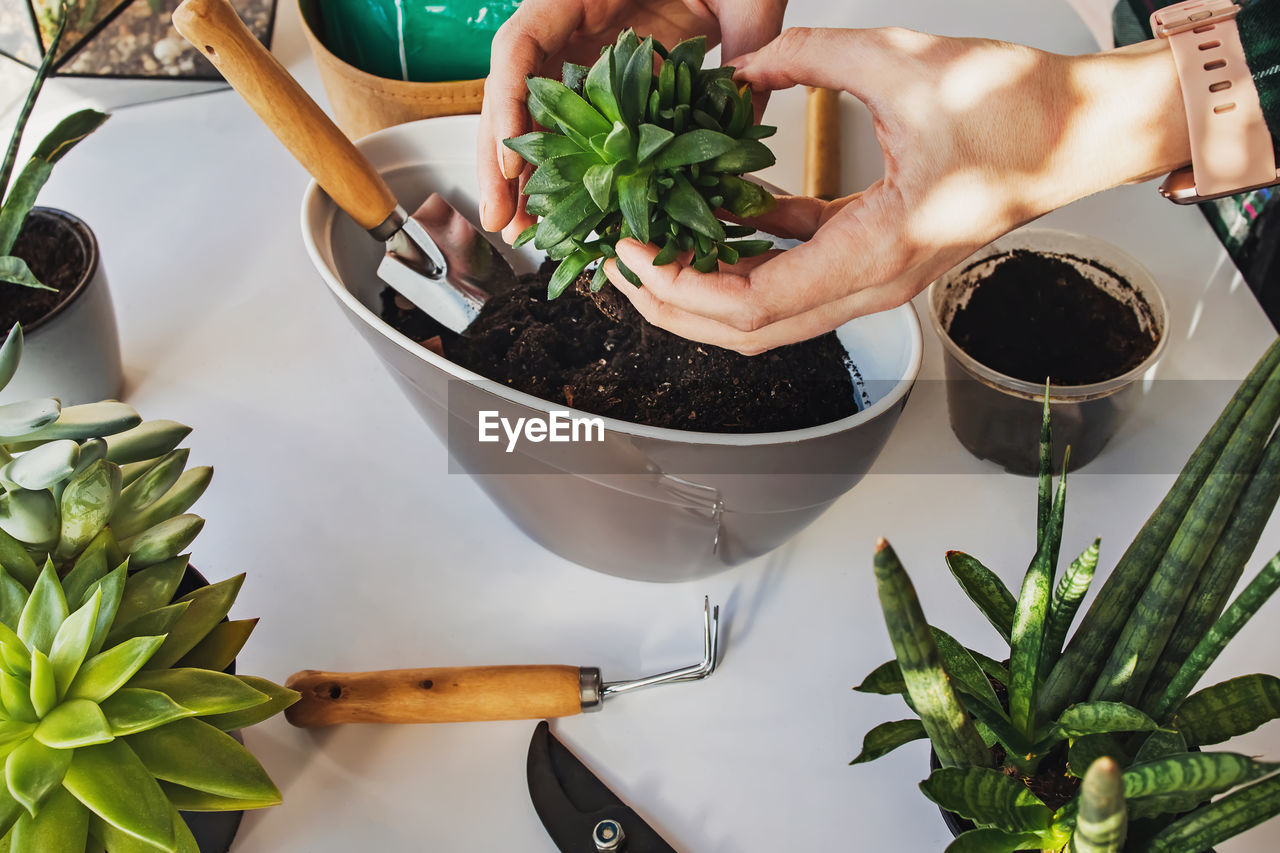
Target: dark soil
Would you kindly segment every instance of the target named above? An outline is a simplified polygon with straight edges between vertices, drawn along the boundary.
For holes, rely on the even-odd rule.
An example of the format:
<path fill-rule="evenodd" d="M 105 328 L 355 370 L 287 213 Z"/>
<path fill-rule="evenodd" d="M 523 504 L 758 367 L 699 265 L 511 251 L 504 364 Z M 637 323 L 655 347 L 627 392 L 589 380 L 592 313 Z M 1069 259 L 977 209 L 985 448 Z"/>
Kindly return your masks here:
<path fill-rule="evenodd" d="M 43 283 L 58 290 L 54 292 L 14 284 L 0 283 L 0 330 L 8 331 L 17 321 L 27 327 L 50 312 L 76 285 L 85 273 L 86 259 L 81 245 L 59 219 L 34 215 L 29 217 L 14 246 L 13 254 L 26 262 L 37 278 Z"/>
<path fill-rule="evenodd" d="M 947 331 L 958 346 L 979 362 L 1003 374 L 1039 384 L 1049 377 L 1054 385 L 1083 385 L 1116 377 L 1136 367 L 1154 350 L 1157 341 L 1141 328 L 1135 311 L 1099 288 L 1062 257 L 1016 249 L 1005 256 L 975 290 L 967 305 L 957 311 Z M 1116 273 L 1087 261 L 1113 279 Z"/>
<path fill-rule="evenodd" d="M 382 316 L 392 326 L 478 374 L 549 401 L 591 413 L 654 426 L 710 432 L 744 433 L 789 430 L 824 424 L 856 413 L 858 406 L 847 353 L 833 333 L 751 357 L 680 338 L 648 324 L 628 302 L 608 285 L 598 294 L 589 294 L 585 274 L 571 291 L 554 300 L 546 299 L 546 282 L 555 265 L 545 265 L 538 275 L 526 277 L 517 288 L 491 298 L 470 328 L 461 336 L 452 334 L 386 287 L 382 295 Z"/>

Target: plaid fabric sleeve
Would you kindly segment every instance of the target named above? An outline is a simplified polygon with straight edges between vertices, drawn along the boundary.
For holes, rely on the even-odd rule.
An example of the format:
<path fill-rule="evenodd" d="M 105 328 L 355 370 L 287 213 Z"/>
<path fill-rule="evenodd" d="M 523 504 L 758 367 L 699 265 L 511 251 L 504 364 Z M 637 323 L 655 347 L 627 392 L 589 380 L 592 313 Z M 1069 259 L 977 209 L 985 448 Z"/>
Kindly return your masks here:
<path fill-rule="evenodd" d="M 1274 324 L 1280 329 L 1280 193 L 1273 187 L 1206 202 L 1198 205 Z M 1280 0 L 1248 0 L 1242 3 L 1237 22 L 1250 71 L 1258 90 L 1264 114 L 1275 145 L 1280 154 Z M 1169 0 L 1119 0 L 1113 12 L 1113 27 L 1117 46 L 1153 38 L 1148 21 L 1152 12 L 1169 4 Z"/>

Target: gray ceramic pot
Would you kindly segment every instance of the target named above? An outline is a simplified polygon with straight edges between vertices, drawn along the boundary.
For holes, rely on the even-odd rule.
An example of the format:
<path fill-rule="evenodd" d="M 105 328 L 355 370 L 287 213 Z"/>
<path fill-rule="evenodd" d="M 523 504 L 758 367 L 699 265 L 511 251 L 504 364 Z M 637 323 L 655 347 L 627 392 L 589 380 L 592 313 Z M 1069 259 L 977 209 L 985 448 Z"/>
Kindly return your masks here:
<path fill-rule="evenodd" d="M 81 219 L 61 210 L 37 207 L 30 214 L 31 218 L 55 221 L 67 240 L 77 242 L 86 260 L 84 273 L 74 287 L 68 288 L 56 306 L 42 318 L 23 326 L 24 354 L 17 373 L 0 395 L 0 403 L 50 396 L 57 396 L 65 406 L 119 397 L 124 386 L 117 327 L 105 272 L 101 264 L 98 245 L 93 233 Z"/>
<path fill-rule="evenodd" d="M 911 305 L 848 323 L 838 332 L 862 376 L 863 409 L 855 415 L 823 426 L 787 432 L 733 435 L 655 428 L 602 417 L 602 441 L 524 443 L 508 454 L 505 441 L 480 441 L 481 412 L 505 419 L 547 418 L 561 407 L 486 380 L 419 346 L 380 319 L 376 270 L 381 248 L 312 184 L 303 200 L 303 237 L 316 268 L 352 322 L 377 353 L 421 416 L 447 445 L 453 468 L 471 474 L 501 509 L 533 539 L 566 558 L 593 569 L 638 580 L 677 581 L 708 575 L 768 552 L 798 533 L 858 482 L 880 452 L 904 405 L 919 369 L 922 347 L 919 321 Z M 436 190 L 472 219 L 478 219 L 474 160 L 475 116 L 428 119 L 386 129 L 358 143 L 407 207 Z M 516 269 L 531 269 L 536 259 L 532 254 L 510 253 Z"/>

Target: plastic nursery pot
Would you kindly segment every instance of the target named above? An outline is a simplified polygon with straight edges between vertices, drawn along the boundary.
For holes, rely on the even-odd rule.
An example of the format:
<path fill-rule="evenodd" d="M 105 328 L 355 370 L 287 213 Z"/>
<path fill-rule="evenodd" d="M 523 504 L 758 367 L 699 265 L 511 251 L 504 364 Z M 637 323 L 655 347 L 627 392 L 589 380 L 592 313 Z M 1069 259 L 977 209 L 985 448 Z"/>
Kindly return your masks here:
<path fill-rule="evenodd" d="M 317 63 L 336 123 L 349 137 L 356 139 L 383 128 L 424 118 L 462 114 L 479 113 L 483 98 L 484 70 L 470 71 L 463 78 L 434 82 L 414 82 L 400 77 L 379 76 L 359 68 L 340 57 L 328 45 L 330 28 L 326 25 L 336 9 L 317 0 L 299 0 L 304 32 Z"/>
<path fill-rule="evenodd" d="M 33 320 L 21 316 L 25 352 L 16 375 L 0 394 L 0 403 L 48 396 L 55 388 L 64 406 L 120 397 L 124 384 L 117 327 L 107 281 L 94 234 L 82 220 L 66 212 L 37 206 L 32 211 L 23 229 L 24 236 L 33 229 L 52 234 L 56 256 L 50 263 L 57 264 L 69 259 L 79 268 L 72 285 L 63 285 L 50 307 Z M 18 285 L 2 284 L 5 290 L 0 298 L 6 305 L 15 305 L 27 297 L 43 297 L 48 291 L 33 291 Z M 39 275 L 41 261 L 25 258 Z"/>
<path fill-rule="evenodd" d="M 983 248 L 932 285 L 929 299 L 932 324 L 943 345 L 949 416 L 952 430 L 963 446 L 980 459 L 988 459 L 1014 474 L 1033 475 L 1038 471 L 1038 441 L 1044 398 L 1044 384 L 1015 378 L 990 368 L 965 352 L 947 333 L 958 311 L 966 305 L 994 264 L 983 262 L 1019 248 L 1053 255 L 1072 264 L 1085 278 L 1132 310 L 1143 333 L 1155 337 L 1154 349 L 1138 365 L 1112 378 L 1083 385 L 1051 385 L 1049 390 L 1053 420 L 1056 471 L 1060 471 L 1063 452 L 1070 445 L 1070 470 L 1094 460 L 1141 399 L 1139 380 L 1156 364 L 1166 348 L 1166 303 L 1152 276 L 1137 261 L 1114 246 L 1096 238 L 1050 229 L 1019 229 Z"/>
<path fill-rule="evenodd" d="M 490 411 L 514 424 L 519 417 L 547 419 L 552 411 L 593 418 L 481 378 L 403 336 L 379 317 L 379 295 L 384 286 L 374 273 L 383 250 L 313 184 L 304 195 L 302 214 L 304 240 L 314 265 L 350 320 L 376 352 L 429 427 L 448 445 L 452 469 L 468 472 L 510 519 L 533 539 L 572 562 L 615 575 L 653 581 L 676 581 L 709 575 L 768 552 L 792 538 L 858 482 L 879 453 L 906 402 L 921 363 L 921 326 L 911 305 L 852 321 L 837 332 L 861 373 L 864 396 L 861 412 L 819 427 L 785 432 L 730 435 L 658 428 L 602 417 L 601 441 L 522 443 L 509 454 L 504 444 L 477 441 L 480 412 Z M 435 189 L 474 221 L 478 203 L 473 150 L 477 119 L 451 116 L 385 129 L 358 143 L 408 210 Z M 533 269 L 539 259 L 532 251 L 506 251 L 520 272 Z"/>
<path fill-rule="evenodd" d="M 228 853 L 244 816 L 244 810 L 204 812 L 184 811 L 180 813 L 196 840 L 201 853 Z M 174 601 L 196 590 L 210 585 L 208 580 L 189 563 L 174 595 Z M 225 671 L 234 675 L 236 668 L 233 660 Z M 240 733 L 230 732 L 231 736 L 243 742 Z"/>

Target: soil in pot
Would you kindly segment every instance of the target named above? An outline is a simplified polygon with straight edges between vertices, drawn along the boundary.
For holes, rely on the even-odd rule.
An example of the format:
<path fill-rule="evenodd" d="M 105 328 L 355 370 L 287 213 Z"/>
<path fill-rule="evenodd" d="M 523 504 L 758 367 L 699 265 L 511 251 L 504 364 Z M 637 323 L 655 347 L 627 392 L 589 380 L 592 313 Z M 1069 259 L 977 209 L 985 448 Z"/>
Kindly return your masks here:
<path fill-rule="evenodd" d="M 1005 375 L 1040 384 L 1048 377 L 1054 385 L 1085 385 L 1117 377 L 1138 366 L 1154 349 L 1158 340 L 1144 329 L 1135 310 L 1100 288 L 1064 257 L 1020 249 L 1008 252 L 976 287 L 967 304 L 957 311 L 948 328 L 949 335 L 958 346 L 977 361 Z M 1116 279 L 1120 276 L 1094 261 L 1071 257 Z M 1138 310 L 1151 310 L 1137 293 Z M 976 263 L 990 263 L 989 257 Z"/>
<path fill-rule="evenodd" d="M 575 283 L 575 291 L 553 300 L 546 299 L 546 284 L 555 265 L 548 262 L 537 274 L 522 278 L 520 286 L 490 299 L 464 335 L 453 334 L 388 288 L 382 292 L 382 316 L 391 326 L 473 372 L 551 402 L 591 413 L 659 427 L 723 433 L 767 432 L 807 428 L 850 416 L 866 403 L 864 392 L 853 383 L 856 370 L 834 333 L 751 357 L 681 338 L 650 325 L 611 285 L 591 295 L 587 273 Z"/>
<path fill-rule="evenodd" d="M 33 211 L 20 232 L 12 253 L 25 261 L 38 279 L 57 292 L 10 284 L 0 285 L 0 329 L 7 331 L 18 321 L 26 328 L 51 312 L 85 276 L 87 260 L 82 242 L 67 223 L 60 218 Z"/>

